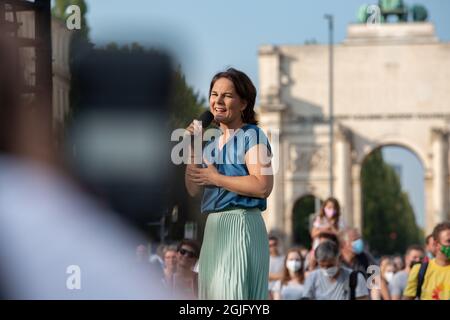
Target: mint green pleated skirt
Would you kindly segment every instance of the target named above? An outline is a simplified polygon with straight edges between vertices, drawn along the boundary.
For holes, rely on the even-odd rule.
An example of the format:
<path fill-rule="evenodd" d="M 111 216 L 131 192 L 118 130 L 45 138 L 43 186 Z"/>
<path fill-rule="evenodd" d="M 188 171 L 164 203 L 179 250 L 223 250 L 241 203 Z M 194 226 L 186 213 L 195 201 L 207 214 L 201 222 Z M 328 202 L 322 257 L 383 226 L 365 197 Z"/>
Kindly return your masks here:
<path fill-rule="evenodd" d="M 210 213 L 207 219 L 199 261 L 199 299 L 208 300 L 261 300 L 268 299 L 269 252 L 267 231 L 259 209 L 236 209 L 220 212 Z"/>

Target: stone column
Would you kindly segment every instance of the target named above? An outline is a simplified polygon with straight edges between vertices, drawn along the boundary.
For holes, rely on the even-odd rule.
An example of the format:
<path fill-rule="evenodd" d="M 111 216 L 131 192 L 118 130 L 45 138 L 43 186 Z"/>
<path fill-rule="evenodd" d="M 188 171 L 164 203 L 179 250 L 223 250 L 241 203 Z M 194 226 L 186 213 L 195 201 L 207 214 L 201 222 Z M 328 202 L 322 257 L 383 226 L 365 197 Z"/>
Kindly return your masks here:
<path fill-rule="evenodd" d="M 280 65 L 281 61 L 279 52 L 277 47 L 272 45 L 261 46 L 258 53 L 259 71 L 260 88 L 259 89 L 260 100 L 262 106 L 275 105 L 279 105 L 280 103 L 281 78 Z"/>
<path fill-rule="evenodd" d="M 268 204 L 267 209 L 263 215 L 266 225 L 268 231 L 276 230 L 285 233 L 285 226 L 284 181 L 283 176 L 284 172 L 283 161 L 283 149 L 278 144 L 279 138 L 282 134 L 283 118 L 283 113 L 286 107 L 281 101 L 281 92 L 280 69 L 281 58 L 277 47 L 269 45 L 259 48 L 259 64 L 260 86 L 259 90 L 260 94 L 260 107 L 258 111 L 260 115 L 260 126 L 270 138 L 270 134 L 278 135 L 277 139 L 271 141 L 273 154 L 272 166 L 275 170 L 274 175 L 274 184 L 272 192 L 268 199 Z"/>
<path fill-rule="evenodd" d="M 431 135 L 432 150 L 433 190 L 433 217 L 434 225 L 447 219 L 448 213 L 448 137 L 448 133 L 443 130 L 437 129 L 433 129 Z"/>
<path fill-rule="evenodd" d="M 424 180 L 425 198 L 425 229 L 426 235 L 431 234 L 435 224 L 433 213 L 434 212 L 433 195 L 433 172 L 432 168 L 425 168 Z"/>
<path fill-rule="evenodd" d="M 270 111 L 266 109 L 261 114 L 261 120 L 260 125 L 268 137 L 271 144 L 273 157 L 272 160 L 272 165 L 274 176 L 273 188 L 271 194 L 267 200 L 267 209 L 263 215 L 269 233 L 271 230 L 284 231 L 284 213 L 285 208 L 284 203 L 284 181 L 283 177 L 284 173 L 283 156 L 283 149 L 280 144 L 280 140 L 282 121 L 282 111 Z"/>
<path fill-rule="evenodd" d="M 357 228 L 362 232 L 363 223 L 362 210 L 362 205 L 361 174 L 361 164 L 353 164 L 352 169 L 352 184 L 353 212 L 353 217 L 352 221 L 348 221 L 348 225 Z"/>
<path fill-rule="evenodd" d="M 341 206 L 341 210 L 346 224 L 352 224 L 353 219 L 352 215 L 352 211 L 353 204 L 351 203 L 352 199 L 352 195 L 351 184 L 352 180 L 351 163 L 352 162 L 351 155 L 351 132 L 347 129 L 340 126 L 336 132 L 336 174 L 337 178 L 336 185 L 336 196 Z"/>

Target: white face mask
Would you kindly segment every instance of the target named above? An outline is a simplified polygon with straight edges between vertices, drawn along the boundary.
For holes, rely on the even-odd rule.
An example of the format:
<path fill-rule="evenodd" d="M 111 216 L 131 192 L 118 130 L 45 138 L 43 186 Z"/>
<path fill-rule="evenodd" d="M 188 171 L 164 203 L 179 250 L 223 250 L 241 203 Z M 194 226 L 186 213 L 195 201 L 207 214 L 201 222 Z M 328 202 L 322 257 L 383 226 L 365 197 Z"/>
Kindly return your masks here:
<path fill-rule="evenodd" d="M 387 282 L 391 282 L 393 278 L 394 274 L 394 272 L 385 272 L 383 275 Z"/>
<path fill-rule="evenodd" d="M 338 267 L 337 266 L 333 266 L 335 267 L 332 267 L 325 269 L 322 268 L 321 270 L 325 276 L 329 277 L 330 278 L 334 277 L 336 275 L 338 271 Z"/>
<path fill-rule="evenodd" d="M 287 261 L 286 262 L 286 266 L 288 270 L 292 272 L 296 272 L 296 271 L 300 270 L 301 266 L 301 262 L 298 260 L 289 260 Z"/>

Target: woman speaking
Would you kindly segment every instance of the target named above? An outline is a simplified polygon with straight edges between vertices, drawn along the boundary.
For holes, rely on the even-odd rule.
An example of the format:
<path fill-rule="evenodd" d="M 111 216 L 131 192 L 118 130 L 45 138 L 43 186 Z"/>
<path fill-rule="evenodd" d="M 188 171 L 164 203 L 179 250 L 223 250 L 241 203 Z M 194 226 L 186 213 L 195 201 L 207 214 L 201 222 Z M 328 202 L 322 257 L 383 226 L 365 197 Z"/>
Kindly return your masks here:
<path fill-rule="evenodd" d="M 257 90 L 247 75 L 240 71 L 232 68 L 215 75 L 210 83 L 209 98 L 210 110 L 214 117 L 215 123 L 219 125 L 221 135 L 210 141 L 203 151 L 203 160 L 207 165 L 200 169 L 194 164 L 187 164 L 185 179 L 187 190 L 192 197 L 203 191 L 202 213 L 208 214 L 199 261 L 199 299 L 268 299 L 268 285 L 269 253 L 267 232 L 261 214 L 266 208 L 266 199 L 272 191 L 273 177 L 270 160 L 271 148 L 267 138 L 257 124 L 254 109 Z M 194 123 L 187 129 L 194 134 Z M 206 149 L 213 151 L 208 155 Z"/>

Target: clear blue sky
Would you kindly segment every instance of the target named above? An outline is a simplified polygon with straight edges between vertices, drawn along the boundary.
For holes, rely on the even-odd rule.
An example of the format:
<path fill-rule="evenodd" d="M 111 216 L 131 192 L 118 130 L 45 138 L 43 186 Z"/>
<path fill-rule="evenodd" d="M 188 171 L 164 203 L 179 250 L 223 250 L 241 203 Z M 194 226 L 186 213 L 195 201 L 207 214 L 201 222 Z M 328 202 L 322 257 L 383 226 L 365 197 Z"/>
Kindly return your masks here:
<path fill-rule="evenodd" d="M 257 50 L 263 44 L 302 44 L 307 40 L 315 39 L 319 43 L 326 43 L 328 35 L 327 24 L 323 17 L 327 13 L 335 15 L 335 41 L 340 42 L 345 38 L 347 24 L 356 21 L 356 12 L 363 3 L 376 4 L 378 0 L 316 0 L 310 1 L 288 0 L 230 0 L 226 1 L 208 0 L 87 0 L 89 11 L 87 18 L 91 29 L 91 38 L 95 44 L 103 44 L 112 41 L 127 43 L 135 41 L 148 46 L 162 46 L 170 50 L 182 68 L 190 85 L 202 95 L 206 96 L 208 85 L 213 74 L 229 66 L 244 70 L 258 86 L 258 71 Z M 401 165 L 403 174 L 402 185 L 409 193 L 420 225 L 423 224 L 424 197 L 423 190 L 423 170 L 419 161 L 410 153 L 404 149 L 388 147 L 383 153 L 388 162 Z M 410 5 L 418 3 L 425 5 L 429 12 L 429 20 L 435 24 L 438 37 L 442 41 L 450 41 L 450 0 L 407 0 L 406 4 Z"/>
<path fill-rule="evenodd" d="M 291 0 L 223 0 L 86 0 L 89 7 L 88 22 L 91 28 L 91 37 L 94 42 L 101 43 L 112 41 L 127 42 L 137 41 L 149 45 L 160 44 L 171 49 L 184 70 L 188 82 L 205 96 L 212 75 L 228 66 L 233 66 L 244 70 L 258 84 L 257 50 L 261 44 L 302 44 L 307 40 L 314 38 L 320 43 L 327 43 L 327 24 L 323 17 L 325 13 L 335 14 L 335 42 L 341 42 L 345 37 L 347 24 L 356 21 L 356 13 L 359 6 L 365 3 L 377 3 L 377 0 L 315 0 L 311 1 Z M 422 3 L 428 8 L 430 20 L 436 24 L 437 34 L 441 40 L 450 41 L 450 0 L 416 0 L 405 2 L 409 4 Z"/>
<path fill-rule="evenodd" d="M 416 215 L 416 221 L 420 227 L 424 227 L 425 220 L 424 219 L 425 204 L 424 189 L 424 171 L 422 163 L 414 153 L 403 147 L 390 146 L 382 147 L 383 158 L 388 164 L 401 167 L 401 172 L 400 177 L 402 188 L 408 195 Z"/>

